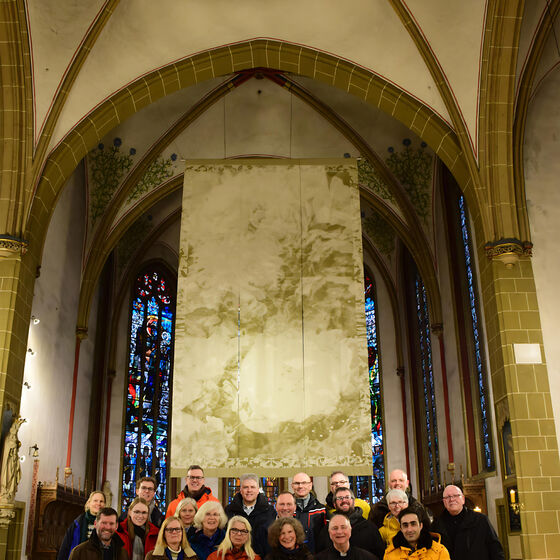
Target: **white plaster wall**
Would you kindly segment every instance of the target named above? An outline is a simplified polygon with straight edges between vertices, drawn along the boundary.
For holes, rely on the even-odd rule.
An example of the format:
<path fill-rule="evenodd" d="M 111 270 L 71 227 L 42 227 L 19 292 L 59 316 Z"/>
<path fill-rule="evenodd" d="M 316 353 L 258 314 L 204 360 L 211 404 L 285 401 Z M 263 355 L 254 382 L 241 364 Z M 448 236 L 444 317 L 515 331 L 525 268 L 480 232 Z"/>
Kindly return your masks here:
<path fill-rule="evenodd" d="M 547 362 L 552 404 L 556 426 L 556 434 L 560 444 L 560 346 L 558 342 L 558 317 L 560 317 L 560 293 L 558 289 L 558 280 L 560 273 L 560 192 L 558 187 L 560 174 L 560 107 L 558 101 L 558 93 L 560 86 L 560 72 L 558 67 L 542 85 L 532 101 L 528 111 L 524 150 L 525 178 L 526 194 L 532 241 L 534 245 L 532 261 L 539 305 L 544 347 L 544 358 Z"/>
<path fill-rule="evenodd" d="M 75 333 L 80 282 L 82 245 L 84 229 L 83 213 L 85 203 L 82 166 L 78 166 L 62 193 L 55 210 L 47 233 L 40 276 L 35 283 L 32 313 L 40 319 L 40 324 L 30 326 L 28 345 L 37 354 L 26 359 L 24 378 L 31 388 L 22 387 L 21 414 L 28 421 L 20 428 L 21 454 L 26 459 L 22 464 L 22 477 L 16 499 L 30 503 L 33 458 L 29 454 L 29 447 L 37 443 L 39 447 L 38 481 L 54 481 L 59 466 L 59 480 L 63 482 L 66 459 L 69 419 L 75 349 Z M 93 302 L 88 339 L 82 341 L 78 376 L 71 465 L 74 473 L 74 483 L 77 488 L 79 477 L 84 484 L 87 433 L 92 370 L 92 350 L 95 333 L 96 302 Z"/>

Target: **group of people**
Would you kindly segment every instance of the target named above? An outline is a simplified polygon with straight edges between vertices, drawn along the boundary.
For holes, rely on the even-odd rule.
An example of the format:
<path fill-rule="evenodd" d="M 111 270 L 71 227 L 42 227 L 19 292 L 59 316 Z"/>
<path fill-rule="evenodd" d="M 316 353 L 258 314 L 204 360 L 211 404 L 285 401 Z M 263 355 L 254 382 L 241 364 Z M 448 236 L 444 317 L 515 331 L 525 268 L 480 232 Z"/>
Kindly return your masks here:
<path fill-rule="evenodd" d="M 504 560 L 503 549 L 486 515 L 465 508 L 465 498 L 459 486 L 448 485 L 443 492 L 444 513 L 434 521 L 424 506 L 412 496 L 407 474 L 399 469 L 390 472 L 386 497 L 371 506 L 366 501 L 355 498 L 345 473 L 336 470 L 329 478 L 330 490 L 323 505 L 313 493 L 311 477 L 301 471 L 292 478 L 292 491 L 278 494 L 275 506 L 270 505 L 261 490 L 258 476 L 251 474 L 242 475 L 240 489 L 225 509 L 205 484 L 203 468 L 196 464 L 188 469 L 185 486 L 177 498 L 170 503 L 164 516 L 155 503 L 156 479 L 149 477 L 141 477 L 136 486 L 136 497 L 120 520 L 115 509 L 105 507 L 104 495 L 98 491 L 93 492 L 86 503 L 84 514 L 77 518 L 67 532 L 58 555 L 58 560 L 209 560 L 365 560 L 400 560 L 406 558 L 428 560 Z"/>

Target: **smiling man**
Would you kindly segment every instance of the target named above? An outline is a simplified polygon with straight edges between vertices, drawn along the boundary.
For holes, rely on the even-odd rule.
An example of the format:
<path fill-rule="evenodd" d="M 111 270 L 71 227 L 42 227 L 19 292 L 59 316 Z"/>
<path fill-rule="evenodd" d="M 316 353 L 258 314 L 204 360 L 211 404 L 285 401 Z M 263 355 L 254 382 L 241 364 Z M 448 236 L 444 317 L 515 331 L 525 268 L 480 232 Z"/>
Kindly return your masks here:
<path fill-rule="evenodd" d="M 454 560 L 465 560 L 473 558 L 480 560 L 504 560 L 504 551 L 495 531 L 486 515 L 468 509 L 465 505 L 465 497 L 461 489 L 454 485 L 448 485 L 443 492 L 443 501 L 445 510 L 439 518 L 433 523 L 433 530 L 441 533 L 443 542 L 448 548 Z"/>
<path fill-rule="evenodd" d="M 128 560 L 128 556 L 122 540 L 116 535 L 118 514 L 113 508 L 103 508 L 98 513 L 94 525 L 94 530 L 88 540 L 82 543 L 73 549 L 69 559 L 73 560 Z"/>
<path fill-rule="evenodd" d="M 349 520 L 347 516 L 339 514 L 335 514 L 329 521 L 328 530 L 328 534 L 332 545 L 316 555 L 316 560 L 339 560 L 344 557 L 347 560 L 378 560 L 377 556 L 363 549 L 352 544 L 351 537 L 353 531 Z"/>
<path fill-rule="evenodd" d="M 231 503 L 226 506 L 225 511 L 229 519 L 235 516 L 241 516 L 246 518 L 251 525 L 253 537 L 253 549 L 261 556 L 266 552 L 265 545 L 266 540 L 264 534 L 265 529 L 273 522 L 276 517 L 276 511 L 268 502 L 267 498 L 260 491 L 259 478 L 254 474 L 245 474 L 240 477 L 240 490 L 234 497 Z"/>
<path fill-rule="evenodd" d="M 343 471 L 334 471 L 329 478 L 330 491 L 327 495 L 325 501 L 328 512 L 332 514 L 335 512 L 335 505 L 333 502 L 333 496 L 336 489 L 340 487 L 345 488 L 350 488 L 350 483 L 349 478 Z M 357 498 L 355 500 L 355 505 L 361 508 L 363 517 L 367 520 L 371 509 L 369 504 L 364 500 Z"/>
<path fill-rule="evenodd" d="M 296 501 L 296 517 L 302 525 L 306 534 L 306 545 L 313 554 L 315 551 L 316 540 L 320 531 L 326 525 L 326 510 L 324 505 L 320 503 L 312 493 L 312 482 L 310 476 L 303 472 L 294 475 L 292 482 L 292 487 Z"/>
<path fill-rule="evenodd" d="M 174 515 L 177 506 L 181 500 L 187 497 L 190 497 L 196 500 L 199 509 L 205 502 L 210 501 L 218 502 L 218 499 L 213 496 L 211 489 L 204 485 L 205 479 L 203 469 L 198 465 L 191 465 L 187 471 L 186 484 L 182 491 L 179 493 L 178 497 L 169 504 L 166 514 L 166 518 Z"/>
<path fill-rule="evenodd" d="M 351 545 L 367 551 L 382 559 L 385 549 L 385 544 L 378 529 L 371 523 L 363 518 L 361 508 L 355 505 L 355 497 L 353 493 L 349 488 L 340 487 L 335 490 L 333 500 L 335 507 L 335 517 L 342 515 L 347 518 L 351 526 L 351 534 L 350 541 Z M 331 525 L 334 516 L 329 521 L 328 527 L 322 529 L 317 540 L 317 551 L 323 550 L 327 548 L 332 540 Z"/>
<path fill-rule="evenodd" d="M 412 560 L 450 560 L 449 552 L 440 542 L 440 536 L 425 529 L 416 510 L 409 508 L 404 508 L 398 516 L 401 529 L 394 537 L 392 543 L 387 549 L 383 560 L 400 560 L 403 558 L 408 558 Z"/>

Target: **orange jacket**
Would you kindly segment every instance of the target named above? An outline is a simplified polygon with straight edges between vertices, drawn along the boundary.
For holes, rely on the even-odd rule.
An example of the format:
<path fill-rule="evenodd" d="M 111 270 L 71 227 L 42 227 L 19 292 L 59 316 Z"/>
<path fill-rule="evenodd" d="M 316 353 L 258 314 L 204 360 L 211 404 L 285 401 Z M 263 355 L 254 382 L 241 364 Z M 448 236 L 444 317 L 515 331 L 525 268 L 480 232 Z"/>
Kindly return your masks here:
<path fill-rule="evenodd" d="M 166 512 L 166 518 L 173 516 L 177 507 L 180 501 L 186 497 L 184 489 L 183 491 L 181 491 L 176 499 L 170 502 Z M 219 502 L 217 498 L 213 496 L 211 489 L 204 486 L 205 490 L 201 497 L 197 502 L 198 509 L 203 504 L 208 501 L 212 501 Z"/>

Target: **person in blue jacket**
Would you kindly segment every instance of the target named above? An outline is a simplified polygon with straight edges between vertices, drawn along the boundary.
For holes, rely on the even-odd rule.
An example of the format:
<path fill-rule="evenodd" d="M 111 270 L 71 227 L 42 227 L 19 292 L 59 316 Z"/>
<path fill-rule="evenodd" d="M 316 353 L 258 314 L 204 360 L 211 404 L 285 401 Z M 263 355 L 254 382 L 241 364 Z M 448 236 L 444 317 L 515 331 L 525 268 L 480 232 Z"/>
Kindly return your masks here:
<path fill-rule="evenodd" d="M 61 545 L 57 556 L 57 560 L 68 560 L 68 559 L 73 548 L 89 539 L 94 528 L 95 519 L 99 511 L 105 507 L 105 494 L 100 490 L 94 490 L 89 496 L 84 506 L 85 512 L 76 518 L 67 530 Z"/>

